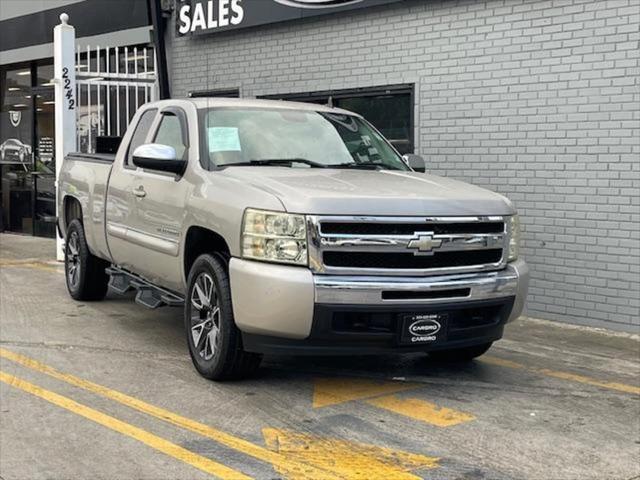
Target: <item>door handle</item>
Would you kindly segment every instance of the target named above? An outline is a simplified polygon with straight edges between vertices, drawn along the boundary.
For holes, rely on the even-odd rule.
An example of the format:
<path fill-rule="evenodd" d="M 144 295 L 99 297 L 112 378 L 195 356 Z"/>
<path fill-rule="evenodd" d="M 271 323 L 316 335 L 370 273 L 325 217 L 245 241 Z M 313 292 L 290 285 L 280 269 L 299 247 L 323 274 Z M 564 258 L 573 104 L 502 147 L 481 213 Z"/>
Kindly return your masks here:
<path fill-rule="evenodd" d="M 141 185 L 133 189 L 133 191 L 134 195 L 140 198 L 142 198 L 146 196 L 146 191 L 145 191 L 143 186 Z"/>

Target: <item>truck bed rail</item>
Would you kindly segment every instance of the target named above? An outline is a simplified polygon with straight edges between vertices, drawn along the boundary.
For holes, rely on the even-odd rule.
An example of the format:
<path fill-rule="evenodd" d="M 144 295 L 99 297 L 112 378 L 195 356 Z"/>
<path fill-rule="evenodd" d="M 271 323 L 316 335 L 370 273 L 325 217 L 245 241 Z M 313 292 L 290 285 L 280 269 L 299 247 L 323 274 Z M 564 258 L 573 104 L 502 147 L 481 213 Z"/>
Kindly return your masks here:
<path fill-rule="evenodd" d="M 78 161 L 85 161 L 92 162 L 107 163 L 112 164 L 115 160 L 115 154 L 104 154 L 94 153 L 90 154 L 86 153 L 74 152 L 67 155 L 64 159 L 68 159 Z"/>

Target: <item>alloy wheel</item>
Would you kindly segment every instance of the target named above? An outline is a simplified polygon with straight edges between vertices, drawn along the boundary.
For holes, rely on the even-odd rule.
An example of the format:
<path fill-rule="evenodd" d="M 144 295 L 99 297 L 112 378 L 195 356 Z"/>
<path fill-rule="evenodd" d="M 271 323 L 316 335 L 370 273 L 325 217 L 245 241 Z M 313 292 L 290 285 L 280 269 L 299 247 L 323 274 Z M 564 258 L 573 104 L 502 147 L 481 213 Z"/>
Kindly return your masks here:
<path fill-rule="evenodd" d="M 202 272 L 196 278 L 190 297 L 191 307 L 191 334 L 195 351 L 205 360 L 210 360 L 215 354 L 218 348 L 219 342 L 220 316 L 220 307 L 217 292 L 213 279 L 210 274 Z"/>
<path fill-rule="evenodd" d="M 67 274 L 70 285 L 74 290 L 79 285 L 81 265 L 79 251 L 79 238 L 77 232 L 72 232 L 69 239 L 67 249 Z"/>

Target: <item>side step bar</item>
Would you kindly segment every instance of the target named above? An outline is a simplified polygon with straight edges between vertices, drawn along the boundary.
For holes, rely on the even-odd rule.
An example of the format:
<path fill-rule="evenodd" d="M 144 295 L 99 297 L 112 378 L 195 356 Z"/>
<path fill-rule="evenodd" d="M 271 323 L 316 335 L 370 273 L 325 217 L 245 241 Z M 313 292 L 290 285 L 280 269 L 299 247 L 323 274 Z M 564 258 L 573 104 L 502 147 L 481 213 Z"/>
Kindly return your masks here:
<path fill-rule="evenodd" d="M 151 309 L 159 308 L 163 306 L 180 307 L 184 306 L 184 298 L 175 293 L 157 286 L 132 273 L 115 266 L 112 266 L 106 269 L 106 273 L 110 276 L 109 288 L 118 294 L 123 295 L 130 291 L 135 289 L 137 292 L 135 299 L 136 303 Z"/>

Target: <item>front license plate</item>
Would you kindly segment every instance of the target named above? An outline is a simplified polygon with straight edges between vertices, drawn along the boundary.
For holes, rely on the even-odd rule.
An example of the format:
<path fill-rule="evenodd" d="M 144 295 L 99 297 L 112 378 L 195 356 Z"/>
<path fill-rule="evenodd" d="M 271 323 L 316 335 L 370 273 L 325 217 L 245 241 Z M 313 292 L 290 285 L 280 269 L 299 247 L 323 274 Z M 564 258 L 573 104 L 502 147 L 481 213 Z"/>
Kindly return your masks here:
<path fill-rule="evenodd" d="M 447 313 L 430 313 L 426 314 L 420 314 L 402 315 L 401 328 L 400 343 L 409 345 L 421 345 L 419 344 L 431 345 L 445 340 L 448 315 Z"/>

